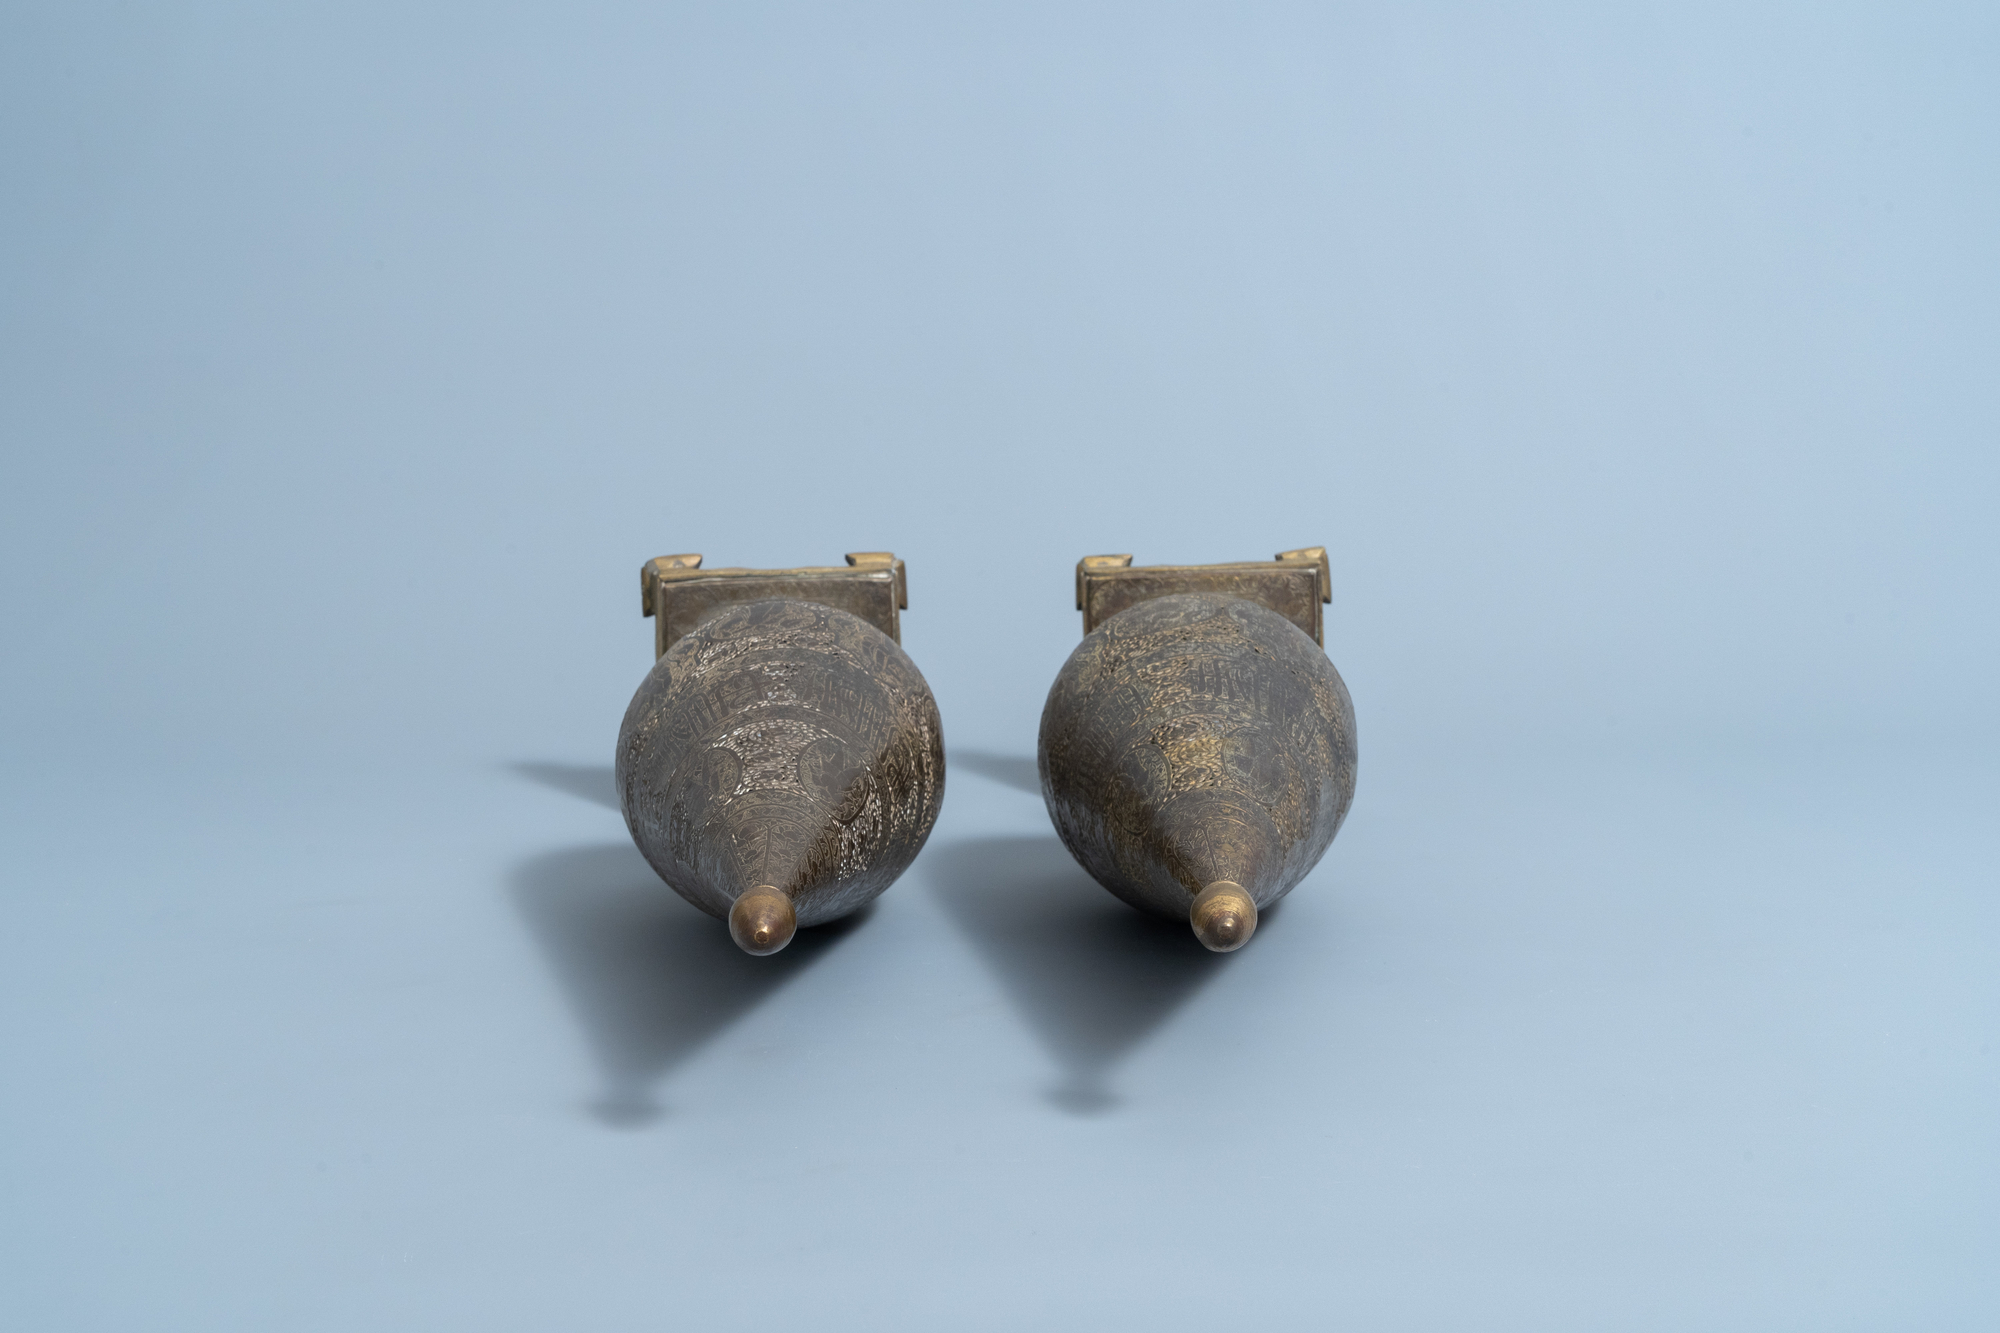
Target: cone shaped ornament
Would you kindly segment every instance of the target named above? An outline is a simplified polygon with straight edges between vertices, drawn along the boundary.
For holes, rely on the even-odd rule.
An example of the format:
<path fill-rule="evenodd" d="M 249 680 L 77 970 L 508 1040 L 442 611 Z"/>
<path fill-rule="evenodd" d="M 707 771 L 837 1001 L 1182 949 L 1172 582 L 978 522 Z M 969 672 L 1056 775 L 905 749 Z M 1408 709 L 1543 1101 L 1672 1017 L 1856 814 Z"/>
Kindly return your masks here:
<path fill-rule="evenodd" d="M 1319 645 L 1292 620 L 1243 596 L 1197 593 L 1154 597 L 1112 615 L 1088 633 L 1051 688 L 1042 718 L 1038 750 L 1039 775 L 1049 813 L 1068 851 L 1107 889 L 1134 907 L 1188 922 L 1205 945 L 1222 952 L 1240 946 L 1255 928 L 1258 912 L 1287 894 L 1320 860 L 1352 802 L 1357 777 L 1353 706 L 1343 681 Z"/>
<path fill-rule="evenodd" d="M 944 757 L 938 708 L 924 679 L 902 649 L 875 625 L 834 606 L 783 598 L 731 604 L 703 619 L 669 646 L 638 690 L 625 717 L 618 742 L 616 777 L 626 821 L 641 852 L 662 878 L 692 904 L 729 922 L 732 937 L 749 953 L 772 953 L 783 947 L 795 927 L 819 924 L 852 913 L 884 891 L 916 857 L 935 822 L 943 793 Z"/>

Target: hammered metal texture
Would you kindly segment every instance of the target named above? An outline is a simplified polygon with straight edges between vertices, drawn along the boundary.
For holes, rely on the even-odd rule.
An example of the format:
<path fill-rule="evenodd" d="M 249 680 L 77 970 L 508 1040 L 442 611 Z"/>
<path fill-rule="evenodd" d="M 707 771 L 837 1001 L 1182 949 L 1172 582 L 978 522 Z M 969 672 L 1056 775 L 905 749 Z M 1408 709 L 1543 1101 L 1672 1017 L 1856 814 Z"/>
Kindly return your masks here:
<path fill-rule="evenodd" d="M 881 631 L 843 610 L 796 600 L 767 600 L 724 608 L 677 641 L 643 681 L 625 716 L 618 743 L 616 775 L 627 825 L 646 860 L 683 897 L 714 916 L 725 917 L 738 894 L 758 885 L 775 886 L 790 895 L 801 927 L 848 915 L 884 891 L 915 858 L 933 827 L 943 796 L 944 756 L 938 708 L 925 681 L 907 655 Z"/>
<path fill-rule="evenodd" d="M 1041 722 L 1037 760 L 1046 804 L 1064 845 L 1102 885 L 1133 906 L 1185 921 L 1196 893 L 1217 880 L 1232 880 L 1248 891 L 1260 909 L 1286 895 L 1322 857 L 1349 810 L 1357 777 L 1353 705 L 1343 681 L 1323 651 L 1289 619 L 1255 602 L 1217 594 L 1184 594 L 1145 601 L 1108 619 L 1076 648 L 1051 689 Z"/>

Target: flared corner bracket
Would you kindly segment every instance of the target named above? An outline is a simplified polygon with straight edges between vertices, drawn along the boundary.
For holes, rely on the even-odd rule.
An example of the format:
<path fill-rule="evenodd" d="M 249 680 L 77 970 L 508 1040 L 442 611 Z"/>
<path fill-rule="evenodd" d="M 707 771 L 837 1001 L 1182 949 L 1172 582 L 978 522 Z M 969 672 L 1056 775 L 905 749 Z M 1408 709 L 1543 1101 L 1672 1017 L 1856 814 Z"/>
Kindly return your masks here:
<path fill-rule="evenodd" d="M 1082 613 L 1084 634 L 1090 634 L 1099 624 L 1129 607 L 1157 597 L 1190 593 L 1209 593 L 1238 596 L 1265 606 L 1285 617 L 1324 648 L 1322 607 L 1331 601 L 1330 561 L 1323 545 L 1280 552 L 1270 561 L 1198 565 L 1135 566 L 1131 554 L 1085 556 L 1076 567 L 1076 608 Z"/>
<path fill-rule="evenodd" d="M 843 566 L 760 570 L 744 568 L 703 569 L 701 554 L 667 555 L 647 561 L 641 568 L 642 615 L 654 619 L 656 659 L 709 616 L 729 606 L 766 599 L 793 599 L 829 606 L 854 614 L 900 644 L 900 612 L 908 607 L 906 564 L 890 552 L 848 552 Z"/>

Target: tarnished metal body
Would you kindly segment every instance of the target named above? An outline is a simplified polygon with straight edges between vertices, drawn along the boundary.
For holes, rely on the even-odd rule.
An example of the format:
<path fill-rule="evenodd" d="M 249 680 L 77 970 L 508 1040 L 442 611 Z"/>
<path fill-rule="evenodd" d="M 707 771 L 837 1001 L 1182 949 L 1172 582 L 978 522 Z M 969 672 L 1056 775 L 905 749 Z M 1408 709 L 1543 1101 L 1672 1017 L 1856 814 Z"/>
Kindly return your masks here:
<path fill-rule="evenodd" d="M 1066 847 L 1101 884 L 1134 907 L 1185 920 L 1204 889 L 1243 894 L 1259 909 L 1286 895 L 1322 857 L 1349 810 L 1357 778 L 1354 714 L 1347 688 L 1322 649 L 1290 618 L 1257 601 L 1216 592 L 1163 592 L 1112 614 L 1087 635 L 1058 675 L 1043 712 L 1038 749 L 1040 780 L 1050 815 Z M 1230 943 L 1210 940 L 1200 911 L 1192 922 L 1211 948 L 1233 948 L 1254 929 L 1256 913 L 1245 905 L 1246 922 L 1217 928 L 1239 933 Z"/>
<path fill-rule="evenodd" d="M 615 771 L 626 821 L 641 852 L 666 882 L 697 907 L 723 918 L 745 894 L 768 886 L 789 899 L 798 925 L 813 925 L 851 913 L 884 891 L 914 859 L 935 823 L 944 790 L 944 755 L 938 710 L 926 682 L 904 651 L 881 630 L 845 610 L 796 597 L 716 604 L 697 623 L 681 627 L 638 690 L 623 720 Z M 753 952 L 770 952 L 791 935 L 786 924 L 774 946 L 755 946 L 739 930 L 738 941 Z"/>

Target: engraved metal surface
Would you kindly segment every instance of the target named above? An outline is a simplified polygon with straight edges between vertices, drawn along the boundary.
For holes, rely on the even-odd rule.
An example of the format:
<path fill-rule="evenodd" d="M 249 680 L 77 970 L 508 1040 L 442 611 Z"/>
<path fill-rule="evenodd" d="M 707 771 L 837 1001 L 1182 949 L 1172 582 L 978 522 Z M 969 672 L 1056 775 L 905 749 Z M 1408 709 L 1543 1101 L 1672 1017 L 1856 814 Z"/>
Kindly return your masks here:
<path fill-rule="evenodd" d="M 1356 783 L 1356 738 L 1351 698 L 1332 662 L 1295 622 L 1257 601 L 1208 591 L 1155 596 L 1112 616 L 1086 636 L 1057 676 L 1042 716 L 1037 758 L 1045 802 L 1064 845 L 1101 884 L 1134 907 L 1185 920 L 1203 889 L 1226 880 L 1240 886 L 1260 909 L 1286 895 L 1321 858 L 1347 815 Z"/>
<path fill-rule="evenodd" d="M 850 914 L 886 889 L 918 854 L 937 818 L 944 785 L 944 754 L 938 710 L 924 678 L 900 647 L 875 626 L 840 608 L 796 599 L 768 599 L 720 607 L 678 637 L 642 683 L 625 716 L 618 743 L 616 777 L 627 825 L 647 861 L 684 898 L 713 915 L 726 918 L 740 894 L 768 885 L 790 897 L 800 927 Z"/>
<path fill-rule="evenodd" d="M 655 652 L 660 657 L 685 634 L 721 607 L 774 598 L 794 598 L 838 607 L 867 622 L 900 644 L 899 611 L 909 608 L 905 564 L 889 552 L 848 553 L 845 566 L 760 570 L 739 568 L 703 569 L 701 554 L 662 556 L 646 563 L 641 570 L 642 614 L 655 619 Z"/>
<path fill-rule="evenodd" d="M 1190 566 L 1133 566 L 1131 555 L 1088 556 L 1079 562 L 1076 575 L 1077 607 L 1082 613 L 1085 635 L 1113 616 L 1141 602 L 1169 594 L 1205 592 L 1236 596 L 1264 605 L 1293 622 L 1317 644 L 1324 644 L 1322 606 L 1331 597 L 1329 564 L 1324 547 L 1310 547 L 1280 553 L 1270 562 L 1246 562 Z"/>

